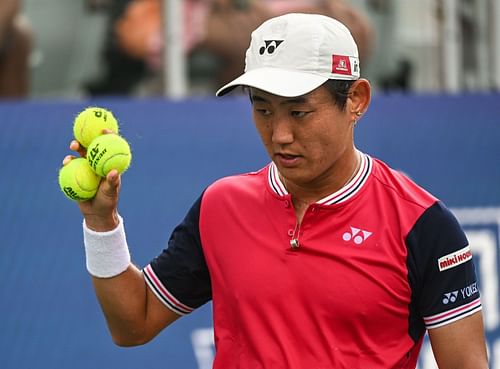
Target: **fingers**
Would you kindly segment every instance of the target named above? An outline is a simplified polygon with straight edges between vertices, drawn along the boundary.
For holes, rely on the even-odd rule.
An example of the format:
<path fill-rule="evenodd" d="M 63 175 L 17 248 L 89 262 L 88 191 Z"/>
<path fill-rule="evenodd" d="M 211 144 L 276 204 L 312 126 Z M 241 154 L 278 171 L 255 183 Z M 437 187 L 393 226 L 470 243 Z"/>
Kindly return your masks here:
<path fill-rule="evenodd" d="M 67 165 L 71 160 L 75 158 L 73 155 L 67 155 L 63 160 L 62 165 L 63 163 L 63 166 Z"/>
<path fill-rule="evenodd" d="M 86 151 L 84 147 L 80 145 L 80 143 L 76 140 L 72 140 L 69 146 L 70 150 L 78 152 L 81 158 L 86 156 Z M 67 165 L 70 161 L 74 159 L 76 157 L 73 155 L 68 155 L 64 157 L 63 162 L 62 161 L 63 166 Z"/>
<path fill-rule="evenodd" d="M 78 151 L 80 149 L 80 145 L 78 141 L 74 140 L 73 139 L 70 143 L 70 144 L 69 148 L 73 151 Z"/>
<path fill-rule="evenodd" d="M 69 145 L 70 150 L 78 152 L 81 157 L 85 157 L 86 155 L 86 149 L 76 140 L 72 140 L 70 143 L 70 147 Z"/>

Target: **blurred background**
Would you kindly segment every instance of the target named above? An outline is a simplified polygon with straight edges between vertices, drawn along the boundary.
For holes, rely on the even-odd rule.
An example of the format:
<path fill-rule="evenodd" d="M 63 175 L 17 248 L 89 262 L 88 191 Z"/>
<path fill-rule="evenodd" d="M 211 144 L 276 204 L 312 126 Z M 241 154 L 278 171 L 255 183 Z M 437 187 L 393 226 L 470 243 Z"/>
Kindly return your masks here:
<path fill-rule="evenodd" d="M 356 129 L 358 148 L 406 173 L 450 206 L 464 228 L 471 243 L 481 291 L 491 369 L 500 369 L 500 114 L 500 0 L 35 0 L 0 0 L 0 195 L 0 369 L 96 368 L 101 369 L 153 368 L 210 369 L 214 353 L 210 303 L 182 319 L 145 346 L 125 349 L 112 344 L 85 268 L 80 212 L 60 191 L 56 177 L 72 136 L 72 122 L 78 112 L 91 105 L 109 108 L 119 120 L 121 133 L 131 144 L 134 159 L 123 180 L 120 211 L 124 217 L 133 260 L 142 267 L 163 249 L 171 232 L 199 193 L 216 178 L 261 168 L 268 160 L 253 126 L 247 97 L 234 94 L 221 99 L 213 97 L 217 88 L 241 73 L 251 30 L 271 16 L 294 11 L 322 13 L 340 19 L 351 29 L 361 54 L 361 73 L 374 85 L 374 101 Z M 419 362 L 419 369 L 437 368 L 427 340 Z"/>
<path fill-rule="evenodd" d="M 432 92 L 491 91 L 500 88 L 500 2 L 493 0 L 344 0 L 106 0 L 2 0 L 2 4 L 18 2 L 25 24 L 29 24 L 31 44 L 28 63 L 26 96 L 30 98 L 73 98 L 108 95 L 151 96 L 170 96 L 211 95 L 219 86 L 241 72 L 250 31 L 270 16 L 295 11 L 323 13 L 338 18 L 350 27 L 359 45 L 362 64 L 362 74 L 372 82 L 377 91 Z M 3 52 L 16 43 L 5 34 Z"/>

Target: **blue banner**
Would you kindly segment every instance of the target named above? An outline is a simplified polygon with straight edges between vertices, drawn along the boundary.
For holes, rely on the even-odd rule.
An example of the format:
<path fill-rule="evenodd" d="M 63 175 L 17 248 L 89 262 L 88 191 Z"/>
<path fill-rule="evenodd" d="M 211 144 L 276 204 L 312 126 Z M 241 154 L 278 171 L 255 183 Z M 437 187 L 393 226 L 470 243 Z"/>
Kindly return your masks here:
<path fill-rule="evenodd" d="M 132 147 L 132 165 L 124 175 L 119 209 L 125 221 L 133 262 L 142 267 L 164 248 L 171 231 L 203 189 L 217 178 L 262 167 L 268 160 L 253 126 L 248 99 L 244 96 L 217 99 L 193 99 L 171 103 L 162 99 L 144 100 L 115 99 L 94 101 L 2 102 L 0 108 L 0 310 L 2 317 L 0 340 L 1 367 L 6 369 L 57 368 L 157 368 L 200 369 L 210 368 L 214 353 L 210 303 L 179 320 L 148 344 L 134 348 L 119 348 L 112 343 L 86 271 L 81 228 L 82 218 L 75 204 L 65 198 L 58 186 L 57 175 L 72 136 L 72 121 L 78 112 L 90 104 L 110 108 L 119 119 L 121 131 Z M 498 276 L 500 261 L 500 94 L 455 96 L 374 96 L 371 107 L 356 128 L 356 141 L 359 149 L 403 171 L 446 203 L 455 213 L 465 229 L 471 244 L 479 278 L 491 368 L 500 369 L 500 310 Z M 419 363 L 419 369 L 436 368 L 431 351 L 426 342 Z"/>

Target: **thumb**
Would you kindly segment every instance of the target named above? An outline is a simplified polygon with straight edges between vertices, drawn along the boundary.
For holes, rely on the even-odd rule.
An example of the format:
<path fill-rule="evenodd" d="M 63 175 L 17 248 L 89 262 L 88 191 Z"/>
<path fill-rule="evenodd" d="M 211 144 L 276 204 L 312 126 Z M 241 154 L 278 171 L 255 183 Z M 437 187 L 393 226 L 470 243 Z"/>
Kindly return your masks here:
<path fill-rule="evenodd" d="M 102 189 L 105 195 L 109 197 L 117 197 L 120 188 L 121 182 L 121 177 L 117 170 L 113 168 L 107 175 L 102 185 Z"/>

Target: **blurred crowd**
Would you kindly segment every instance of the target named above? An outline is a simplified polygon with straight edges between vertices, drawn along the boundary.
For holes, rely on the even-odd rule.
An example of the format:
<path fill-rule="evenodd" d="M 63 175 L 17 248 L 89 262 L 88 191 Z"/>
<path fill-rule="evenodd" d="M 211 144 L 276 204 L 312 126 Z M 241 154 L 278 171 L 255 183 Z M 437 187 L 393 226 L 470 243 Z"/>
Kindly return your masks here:
<path fill-rule="evenodd" d="M 251 31 L 268 18 L 290 12 L 318 13 L 334 17 L 347 25 L 359 47 L 362 74 L 370 80 L 376 89 L 387 91 L 429 91 L 443 89 L 444 84 L 443 61 L 443 27 L 438 24 L 442 17 L 438 0 L 418 4 L 404 0 L 182 0 L 183 49 L 185 57 L 189 93 L 212 93 L 220 86 L 233 79 L 243 71 L 245 51 L 249 44 Z M 77 84 L 78 95 L 94 96 L 111 95 L 164 95 L 163 63 L 164 47 L 163 0 L 78 0 L 86 15 L 97 14 L 105 19 L 103 32 L 99 34 L 95 66 L 98 72 L 81 78 L 66 77 L 65 84 Z M 31 20 L 35 25 L 39 18 L 28 19 L 23 13 L 23 0 L 0 0 L 0 99 L 29 97 L 33 86 L 33 79 L 30 73 L 40 76 L 40 69 L 33 68 L 34 55 L 43 55 L 44 50 L 34 42 L 41 37 L 30 25 Z M 484 66 L 500 58 L 495 57 L 494 37 L 484 38 L 496 23 L 472 22 L 466 16 L 475 12 L 463 5 L 461 23 L 464 44 L 457 49 L 463 53 L 456 58 L 464 70 L 460 74 L 460 88 L 487 88 L 495 85 L 492 81 L 500 81 Z M 73 49 L 57 54 L 66 56 L 71 52 L 75 53 L 79 49 L 75 42 L 70 44 Z M 44 8 L 35 0 L 24 0 L 24 4 L 30 3 L 32 7 Z M 496 0 L 488 0 L 482 8 L 492 7 Z M 81 26 L 70 30 L 76 33 L 87 30 Z M 43 63 L 50 63 L 52 54 L 48 52 Z M 490 52 L 478 59 L 481 50 Z M 75 69 L 68 69 L 68 75 L 74 76 Z M 461 0 L 460 4 L 468 4 L 468 0 Z M 50 79 L 43 70 L 45 81 Z M 65 10 L 75 9 L 73 4 Z M 53 4 L 60 4 L 55 0 L 51 0 Z M 52 35 L 52 28 L 47 34 Z"/>
<path fill-rule="evenodd" d="M 371 52 L 374 32 L 369 20 L 346 1 L 340 0 L 183 0 L 183 46 L 189 65 L 188 70 L 192 80 L 203 80 L 203 84 L 223 85 L 243 72 L 245 51 L 249 43 L 251 31 L 265 20 L 273 16 L 290 12 L 318 13 L 334 17 L 345 23 L 351 30 L 359 46 L 362 61 L 368 59 Z M 103 52 L 105 72 L 101 78 L 86 84 L 86 90 L 90 95 L 113 94 L 129 94 L 142 80 L 161 73 L 163 49 L 162 10 L 162 0 L 109 0 L 107 4 L 100 0 L 88 0 L 92 8 L 99 8 L 105 6 L 110 15 L 110 21 Z"/>
<path fill-rule="evenodd" d="M 191 91 L 203 90 L 208 93 L 239 75 L 244 70 L 244 55 L 249 44 L 251 31 L 268 18 L 291 12 L 317 13 L 334 17 L 348 26 L 358 45 L 362 67 L 371 59 L 376 31 L 368 17 L 348 1 L 340 0 L 182 0 L 183 48 L 187 63 L 187 73 Z M 105 13 L 107 21 L 99 56 L 100 73 L 81 82 L 80 90 L 86 96 L 119 95 L 133 95 L 142 89 L 142 95 L 163 95 L 163 65 L 162 60 L 164 53 L 163 0 L 82 0 L 87 13 Z M 0 7 L 0 98 L 18 98 L 29 97 L 30 87 L 30 56 L 34 51 L 34 38 L 29 21 L 22 13 L 22 0 L 2 0 Z M 372 8 L 383 7 L 387 0 L 368 0 Z M 403 78 L 403 83 L 407 79 L 408 73 Z"/>
<path fill-rule="evenodd" d="M 0 11 L 0 98 L 10 97 L 15 98 L 27 97 L 29 90 L 29 58 L 32 47 L 32 32 L 28 21 L 21 13 L 21 0 L 1 0 Z"/>

